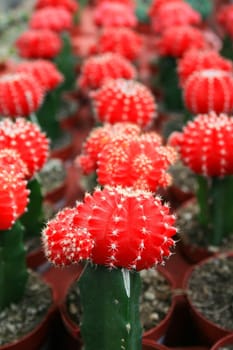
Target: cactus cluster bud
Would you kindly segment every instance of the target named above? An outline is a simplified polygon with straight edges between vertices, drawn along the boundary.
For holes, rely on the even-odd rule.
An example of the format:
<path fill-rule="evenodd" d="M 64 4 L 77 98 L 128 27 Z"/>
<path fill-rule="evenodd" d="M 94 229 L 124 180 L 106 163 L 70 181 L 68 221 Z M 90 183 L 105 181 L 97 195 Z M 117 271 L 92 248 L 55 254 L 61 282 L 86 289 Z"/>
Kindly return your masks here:
<path fill-rule="evenodd" d="M 62 7 L 45 7 L 34 12 L 30 20 L 29 25 L 30 28 L 35 30 L 39 29 L 48 30 L 46 29 L 59 33 L 63 31 L 70 30 L 72 26 L 72 14 L 68 11 Z"/>

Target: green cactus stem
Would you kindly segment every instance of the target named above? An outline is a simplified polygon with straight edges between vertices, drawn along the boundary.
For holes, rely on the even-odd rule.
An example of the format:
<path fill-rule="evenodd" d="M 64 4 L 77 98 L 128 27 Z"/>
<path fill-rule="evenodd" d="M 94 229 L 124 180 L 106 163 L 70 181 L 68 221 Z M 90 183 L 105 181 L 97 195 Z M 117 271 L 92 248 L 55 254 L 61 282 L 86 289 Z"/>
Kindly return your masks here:
<path fill-rule="evenodd" d="M 79 281 L 82 310 L 81 332 L 85 350 L 94 350 L 98 349 L 105 350 L 141 350 L 141 329 L 139 313 L 139 299 L 141 287 L 141 280 L 138 272 L 133 272 L 123 269 L 115 269 L 111 270 L 103 266 L 94 266 L 88 263 Z"/>
<path fill-rule="evenodd" d="M 182 97 L 182 91 L 179 85 L 177 71 L 176 72 L 177 66 L 177 62 L 175 58 L 171 57 L 160 57 L 158 61 L 158 78 L 157 82 L 158 86 L 161 90 L 163 98 L 163 106 L 165 110 L 172 112 L 183 112 L 184 108 Z"/>
<path fill-rule="evenodd" d="M 22 225 L 17 221 L 14 226 L 9 230 L 0 232 L 0 310 L 4 309 L 12 303 L 18 302 L 22 297 L 25 290 L 28 277 L 28 273 L 26 263 L 26 255 L 23 242 L 24 234 L 24 230 Z"/>
<path fill-rule="evenodd" d="M 25 230 L 25 238 L 29 238 L 36 237 L 40 236 L 41 231 L 44 224 L 43 202 L 43 198 L 41 190 L 41 185 L 37 177 L 36 177 L 31 180 L 28 183 L 27 187 L 30 191 L 29 199 L 29 203 L 27 207 L 27 212 L 26 212 L 21 216 L 20 221 L 24 226 Z"/>
<path fill-rule="evenodd" d="M 221 53 L 222 56 L 228 59 L 232 60 L 233 58 L 233 42 L 231 38 L 229 37 L 231 36 L 226 35 L 224 39 L 223 40 L 223 45 L 220 53 Z"/>
<path fill-rule="evenodd" d="M 186 0 L 186 2 L 190 4 L 193 8 L 195 10 L 199 12 L 202 17 L 203 20 L 205 20 L 212 14 L 213 8 L 213 1 L 211 0 L 204 0 L 206 1 L 200 0 Z"/>
<path fill-rule="evenodd" d="M 233 196 L 233 176 L 206 178 L 199 176 L 198 181 L 199 187 L 197 195 L 199 207 L 199 216 L 200 224 L 205 227 L 208 233 L 208 240 L 209 244 L 215 246 L 219 246 L 222 242 L 224 238 L 233 233 L 233 206 L 231 205 Z"/>
<path fill-rule="evenodd" d="M 136 0 L 136 9 L 135 11 L 137 18 L 140 23 L 149 23 L 149 15 L 148 17 L 149 8 L 151 4 L 152 0 Z"/>

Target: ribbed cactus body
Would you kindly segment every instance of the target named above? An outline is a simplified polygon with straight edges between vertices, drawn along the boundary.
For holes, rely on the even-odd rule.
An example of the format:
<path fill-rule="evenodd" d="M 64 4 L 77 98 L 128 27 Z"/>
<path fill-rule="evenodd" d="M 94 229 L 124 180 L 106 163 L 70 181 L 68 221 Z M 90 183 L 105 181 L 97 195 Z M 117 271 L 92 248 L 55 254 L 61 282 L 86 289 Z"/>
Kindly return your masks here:
<path fill-rule="evenodd" d="M 23 242 L 23 238 L 24 232 L 23 228 L 18 221 L 10 230 L 4 231 L 0 231 L 0 311 L 12 303 L 19 301 L 24 293 L 27 281 L 28 275 L 26 263 L 25 251 Z"/>
<path fill-rule="evenodd" d="M 111 270 L 103 266 L 93 266 L 89 264 L 85 269 L 79 281 L 82 307 L 81 333 L 85 346 L 85 350 L 94 350 L 98 349 L 105 350 L 141 350 L 141 329 L 139 313 L 139 299 L 141 287 L 139 272 L 132 272 L 122 269 L 115 269 Z"/>

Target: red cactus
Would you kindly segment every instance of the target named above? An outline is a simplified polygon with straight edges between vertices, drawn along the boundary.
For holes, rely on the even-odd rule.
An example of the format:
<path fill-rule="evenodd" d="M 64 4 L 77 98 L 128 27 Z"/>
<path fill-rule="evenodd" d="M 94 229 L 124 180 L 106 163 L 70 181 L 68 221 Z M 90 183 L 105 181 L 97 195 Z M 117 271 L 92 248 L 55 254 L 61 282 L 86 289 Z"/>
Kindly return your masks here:
<path fill-rule="evenodd" d="M 52 31 L 47 29 L 35 30 L 29 29 L 21 34 L 15 43 L 20 56 L 26 58 L 40 58 L 51 59 L 58 55 L 61 50 L 62 46 L 62 42 L 58 34 Z"/>
<path fill-rule="evenodd" d="M 4 169 L 8 172 L 12 172 L 16 173 L 18 177 L 22 176 L 22 180 L 29 176 L 28 168 L 21 158 L 19 153 L 16 150 L 8 148 L 5 148 L 0 151 L 0 169 Z"/>
<path fill-rule="evenodd" d="M 200 71 L 194 72 L 187 80 L 184 86 L 184 90 L 183 94 L 186 107 L 194 114 L 203 113 L 207 113 L 213 111 L 217 113 L 231 113 L 233 110 L 233 78 L 231 74 L 222 70 L 214 69 L 208 69 Z"/>
<path fill-rule="evenodd" d="M 182 2 L 184 1 L 182 0 L 153 0 L 150 6 L 149 13 L 149 14 L 151 17 L 156 16 L 160 8 L 165 5 L 169 3 Z"/>
<path fill-rule="evenodd" d="M 37 0 L 35 6 L 38 9 L 46 7 L 51 7 L 49 6 L 56 7 L 62 7 L 66 9 L 68 11 L 72 13 L 73 13 L 77 12 L 78 8 L 78 3 L 74 0 Z"/>
<path fill-rule="evenodd" d="M 11 228 L 15 222 L 26 210 L 29 199 L 29 190 L 26 189 L 27 183 L 22 177 L 22 172 L 18 173 L 12 169 L 7 166 L 6 168 L 1 168 L 0 173 L 0 230 L 7 230 Z"/>
<path fill-rule="evenodd" d="M 8 148 L 16 150 L 20 155 L 21 159 L 24 161 L 27 166 L 29 173 L 29 177 L 31 177 L 44 166 L 45 162 L 47 161 L 49 148 L 49 141 L 46 137 L 44 133 L 42 133 L 38 126 L 22 118 L 17 118 L 15 122 L 13 122 L 9 119 L 5 119 L 0 122 L 0 149 L 4 148 Z"/>
<path fill-rule="evenodd" d="M 113 3 L 113 2 L 122 4 L 130 6 L 133 8 L 135 7 L 135 3 L 134 0 L 97 0 L 94 2 L 98 5 L 105 2 L 109 2 Z"/>
<path fill-rule="evenodd" d="M 39 60 L 32 61 L 28 61 L 20 63 L 16 66 L 16 72 L 24 72 L 32 74 L 37 81 L 41 84 L 43 88 L 47 91 L 51 90 L 55 88 L 62 83 L 64 79 L 62 74 L 58 71 L 55 65 L 51 62 L 46 60 L 38 59 Z"/>
<path fill-rule="evenodd" d="M 13 74 L 5 74 L 0 77 L 0 114 L 4 116 L 14 117 L 21 116 L 28 116 L 39 108 L 43 100 L 44 96 L 44 92 L 42 88 L 36 81 L 34 77 L 27 73 L 17 73 Z"/>
<path fill-rule="evenodd" d="M 139 270 L 151 267 L 162 262 L 163 258 L 170 256 L 170 248 L 175 245 L 172 236 L 177 232 L 173 225 L 175 220 L 174 216 L 170 214 L 167 206 L 163 206 L 158 198 L 154 198 L 153 194 L 146 191 L 132 190 L 131 188 L 123 189 L 119 187 L 115 188 L 107 187 L 102 190 L 97 189 L 92 196 L 87 194 L 83 203 L 78 203 L 77 208 L 78 214 L 75 220 L 75 226 L 82 228 L 86 228 L 90 233 L 95 243 L 92 252 L 91 258 L 93 263 L 107 266 L 111 268 L 116 267 L 121 267 Z"/>
<path fill-rule="evenodd" d="M 29 23 L 30 28 L 35 29 L 48 29 L 59 33 L 66 30 L 70 30 L 72 26 L 72 14 L 68 11 L 62 7 L 46 7 L 39 10 L 38 10 L 33 14 Z"/>
<path fill-rule="evenodd" d="M 181 1 L 170 1 L 172 2 L 165 3 L 161 6 L 159 8 L 155 16 L 152 17 L 152 26 L 153 30 L 157 33 L 162 33 L 166 29 L 172 26 L 187 25 L 197 25 L 201 23 L 201 18 L 200 14 L 191 7 L 188 3 Z"/>
<path fill-rule="evenodd" d="M 220 10 L 217 16 L 217 19 L 219 23 L 224 29 L 226 33 L 230 35 L 231 38 L 233 38 L 233 4 L 229 4 L 221 7 Z"/>
<path fill-rule="evenodd" d="M 143 41 L 141 36 L 129 28 L 105 28 L 105 29 L 100 36 L 97 45 L 97 49 L 99 53 L 111 52 L 119 54 L 124 57 L 130 60 L 135 60 L 138 56 L 142 48 Z"/>
<path fill-rule="evenodd" d="M 66 208 L 59 212 L 55 218 L 48 223 L 46 228 L 42 231 L 42 238 L 44 249 L 46 256 L 50 262 L 56 265 L 61 266 L 65 266 L 77 263 L 84 259 L 89 259 L 93 248 L 94 243 L 91 236 L 86 228 L 80 228 L 76 227 L 75 222 L 75 218 L 78 214 L 76 209 Z"/>
<path fill-rule="evenodd" d="M 154 138 L 155 142 L 153 142 L 152 134 L 148 139 L 139 136 L 135 139 L 129 139 L 126 137 L 117 138 L 107 143 L 99 155 L 98 160 L 98 165 L 97 169 L 98 181 L 101 185 L 108 185 L 115 186 L 119 185 L 123 187 L 131 187 L 144 190 L 148 190 L 154 192 L 160 187 L 167 187 L 171 182 L 171 176 L 166 172 L 168 168 L 176 159 L 175 150 L 170 147 L 162 146 L 157 143 L 158 139 Z"/>
<path fill-rule="evenodd" d="M 218 176 L 233 175 L 233 119 L 223 114 L 218 115 L 212 111 L 211 113 L 204 115 L 198 115 L 194 120 L 189 122 L 183 129 L 183 133 L 175 133 L 171 135 L 169 143 L 178 148 L 183 162 L 196 173 L 207 176 Z"/>
<path fill-rule="evenodd" d="M 193 27 L 188 25 L 182 26 L 173 26 L 166 29 L 163 33 L 162 37 L 158 40 L 157 44 L 157 48 L 161 56 L 170 56 L 178 58 L 183 56 L 185 52 L 191 49 L 202 49 L 206 47 L 206 43 L 204 35 L 199 29 Z"/>
<path fill-rule="evenodd" d="M 118 188 L 107 187 L 102 190 L 96 189 L 93 195 L 86 194 L 83 203 L 78 203 L 75 210 L 66 209 L 50 222 L 42 235 L 44 243 L 46 254 L 51 261 L 62 265 L 80 261 L 80 255 L 82 259 L 85 254 L 95 264 L 103 265 L 110 268 L 119 267 L 140 270 L 150 268 L 159 263 L 171 255 L 170 249 L 176 244 L 172 238 L 177 233 L 174 225 L 175 217 L 169 213 L 169 207 L 162 204 L 159 198 L 155 198 L 151 192 Z M 82 246 L 79 251 L 80 243 Z"/>
<path fill-rule="evenodd" d="M 117 79 L 107 81 L 101 88 L 92 93 L 92 96 L 97 117 L 102 122 L 107 122 L 112 124 L 125 121 L 135 123 L 142 127 L 150 124 L 155 116 L 156 106 L 154 97 L 148 88 L 142 84 L 132 80 Z"/>
<path fill-rule="evenodd" d="M 120 135 L 127 135 L 128 138 L 133 137 L 140 134 L 141 129 L 137 125 L 129 123 L 123 122 L 125 123 L 117 123 L 113 125 L 106 124 L 102 127 L 95 128 L 91 133 L 83 145 L 83 149 L 81 155 L 76 158 L 75 162 L 77 166 L 81 166 L 82 169 L 85 174 L 89 174 L 95 170 L 97 166 L 98 155 L 106 144 L 113 138 Z"/>
<path fill-rule="evenodd" d="M 93 56 L 87 59 L 84 63 L 81 69 L 81 74 L 77 84 L 84 89 L 96 89 L 102 86 L 105 80 L 110 79 L 124 78 L 127 79 L 134 79 L 136 76 L 136 71 L 134 67 L 128 60 L 117 54 L 113 53 L 105 53 L 105 54 Z"/>
<path fill-rule="evenodd" d="M 135 27 L 137 23 L 137 20 L 132 7 L 129 5 L 122 3 L 113 1 L 102 1 L 96 8 L 94 14 L 94 20 L 97 25 L 105 27 Z"/>
<path fill-rule="evenodd" d="M 181 84 L 183 86 L 188 77 L 193 73 L 205 69 L 218 69 L 233 73 L 233 65 L 231 61 L 224 58 L 219 55 L 219 53 L 214 50 L 207 49 L 205 50 L 199 50 L 191 50 L 185 53 L 183 57 L 178 64 L 178 73 Z"/>

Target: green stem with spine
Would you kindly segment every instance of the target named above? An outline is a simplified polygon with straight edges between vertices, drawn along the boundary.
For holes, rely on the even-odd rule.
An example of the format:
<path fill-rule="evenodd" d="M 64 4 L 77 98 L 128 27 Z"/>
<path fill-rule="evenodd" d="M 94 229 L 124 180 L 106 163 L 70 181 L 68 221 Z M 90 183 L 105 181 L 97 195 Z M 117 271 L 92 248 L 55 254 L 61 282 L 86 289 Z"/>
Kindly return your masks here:
<path fill-rule="evenodd" d="M 11 303 L 15 303 L 20 301 L 24 294 L 28 277 L 28 273 L 26 263 L 26 254 L 23 241 L 24 237 L 24 229 L 22 225 L 17 221 L 12 228 L 8 230 L 0 232 L 0 310 L 2 310 L 10 305 Z"/>
<path fill-rule="evenodd" d="M 140 323 L 139 310 L 139 300 L 141 288 L 141 282 L 139 273 L 123 269 L 115 269 L 111 270 L 103 266 L 95 266 L 88 264 L 85 268 L 83 273 L 78 283 L 79 285 L 82 309 L 81 332 L 85 350 L 94 350 L 98 349 L 105 350 L 141 350 L 141 341 L 142 331 Z"/>

